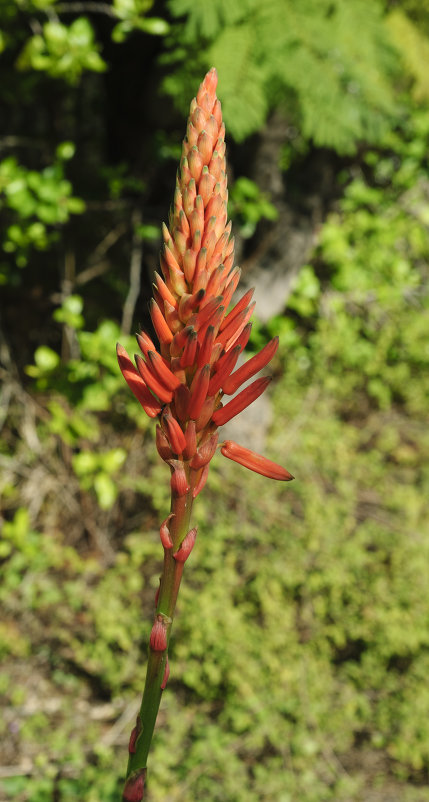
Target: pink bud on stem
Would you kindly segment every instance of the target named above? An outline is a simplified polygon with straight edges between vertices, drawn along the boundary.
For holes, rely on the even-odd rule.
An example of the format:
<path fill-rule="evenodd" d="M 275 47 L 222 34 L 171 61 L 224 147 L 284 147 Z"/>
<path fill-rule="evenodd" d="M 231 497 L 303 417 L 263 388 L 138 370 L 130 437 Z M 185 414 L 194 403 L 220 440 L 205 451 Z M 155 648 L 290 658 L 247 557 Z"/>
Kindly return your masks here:
<path fill-rule="evenodd" d="M 173 555 L 174 559 L 178 562 L 183 563 L 186 561 L 190 554 L 195 543 L 197 533 L 197 529 L 193 528 L 188 532 L 183 541 L 180 547 Z"/>

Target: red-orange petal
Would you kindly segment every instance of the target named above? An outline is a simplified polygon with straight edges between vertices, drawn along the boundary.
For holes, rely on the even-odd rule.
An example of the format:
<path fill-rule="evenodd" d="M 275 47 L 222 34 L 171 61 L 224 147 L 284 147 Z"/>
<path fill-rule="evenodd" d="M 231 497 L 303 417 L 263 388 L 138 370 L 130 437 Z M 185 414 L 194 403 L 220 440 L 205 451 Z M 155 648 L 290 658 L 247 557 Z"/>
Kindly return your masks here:
<path fill-rule="evenodd" d="M 181 454 L 186 447 L 186 441 L 185 436 L 177 420 L 172 415 L 168 406 L 163 410 L 162 419 L 163 423 L 167 431 L 167 435 L 173 452 L 178 455 Z"/>
<path fill-rule="evenodd" d="M 221 331 L 227 327 L 237 316 L 241 312 L 247 307 L 251 300 L 254 292 L 254 288 L 251 288 L 246 292 L 233 308 L 226 316 L 220 328 Z"/>
<path fill-rule="evenodd" d="M 125 349 L 118 342 L 117 347 L 117 356 L 120 369 L 128 385 L 148 416 L 154 418 L 160 413 L 162 408 L 158 400 L 153 396 L 145 382 L 133 364 Z"/>
<path fill-rule="evenodd" d="M 287 481 L 294 479 L 293 475 L 280 465 L 248 449 L 243 447 L 231 440 L 227 440 L 222 444 L 221 452 L 224 456 L 242 465 L 247 468 L 264 476 L 278 480 Z"/>
<path fill-rule="evenodd" d="M 153 324 L 158 337 L 161 344 L 167 345 L 173 340 L 173 335 L 157 303 L 152 298 L 150 305 L 150 313 Z"/>
<path fill-rule="evenodd" d="M 210 365 L 206 365 L 199 369 L 198 369 L 194 377 L 191 387 L 191 398 L 188 413 L 191 419 L 196 420 L 199 416 L 207 396 L 208 387 L 210 379 Z"/>
<path fill-rule="evenodd" d="M 197 334 L 194 329 L 190 329 L 188 335 L 186 342 L 184 347 L 182 356 L 180 358 L 180 366 L 183 370 L 195 364 L 198 344 Z"/>
<path fill-rule="evenodd" d="M 204 338 L 200 346 L 197 361 L 197 367 L 201 367 L 205 365 L 210 363 L 212 351 L 215 335 L 215 329 L 213 325 L 208 325 Z"/>
<path fill-rule="evenodd" d="M 187 426 L 185 434 L 186 443 L 186 447 L 183 451 L 183 458 L 187 460 L 191 459 L 195 455 L 197 448 L 196 428 L 196 424 L 194 420 L 189 420 Z"/>
<path fill-rule="evenodd" d="M 262 377 L 254 382 L 243 390 L 223 407 L 218 409 L 213 413 L 212 418 L 213 422 L 218 426 L 223 425 L 242 411 L 261 395 L 271 381 L 271 377 Z"/>
<path fill-rule="evenodd" d="M 136 354 L 135 359 L 138 371 L 144 381 L 148 386 L 158 397 L 163 403 L 169 403 L 173 397 L 173 392 L 165 387 L 151 371 L 140 355 Z"/>
<path fill-rule="evenodd" d="M 166 364 L 161 356 L 155 351 L 150 350 L 147 354 L 148 359 L 151 367 L 161 382 L 163 384 L 170 390 L 174 391 L 181 383 L 179 379 L 172 372 Z"/>
<path fill-rule="evenodd" d="M 209 384 L 208 391 L 208 395 L 215 395 L 220 389 L 226 379 L 234 368 L 241 350 L 240 346 L 236 346 L 221 357 L 216 365 L 216 371 L 212 377 Z"/>
<path fill-rule="evenodd" d="M 268 364 L 276 352 L 279 344 L 279 338 L 275 337 L 257 354 L 251 358 L 224 381 L 222 388 L 225 394 L 229 395 L 233 395 L 242 384 L 256 374 L 260 370 Z"/>
<path fill-rule="evenodd" d="M 136 335 L 137 342 L 142 352 L 146 357 L 148 350 L 156 351 L 156 347 L 151 339 L 145 332 L 141 331 L 141 333 Z"/>

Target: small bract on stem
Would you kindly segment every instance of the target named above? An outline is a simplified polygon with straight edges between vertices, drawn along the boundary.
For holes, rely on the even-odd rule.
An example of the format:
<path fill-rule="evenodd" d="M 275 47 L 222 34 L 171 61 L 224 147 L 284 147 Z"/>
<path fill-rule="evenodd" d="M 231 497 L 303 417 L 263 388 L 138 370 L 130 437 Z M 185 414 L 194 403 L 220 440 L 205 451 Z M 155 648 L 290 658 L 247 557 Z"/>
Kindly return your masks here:
<path fill-rule="evenodd" d="M 117 346 L 118 362 L 126 382 L 149 417 L 157 418 L 156 443 L 160 458 L 170 466 L 171 504 L 170 513 L 159 529 L 164 553 L 164 564 L 156 600 L 142 704 L 130 739 L 128 768 L 123 797 L 124 802 L 139 802 L 143 799 L 149 751 L 161 697 L 169 676 L 168 647 L 177 598 L 184 566 L 195 544 L 197 529 L 190 526 L 193 501 L 206 484 L 210 463 L 218 446 L 218 428 L 241 412 L 263 393 L 270 381 L 269 377 L 258 378 L 241 390 L 242 386 L 268 364 L 278 348 L 278 337 L 274 338 L 258 353 L 236 370 L 236 364 L 250 337 L 253 289 L 247 292 L 229 309 L 240 278 L 240 269 L 234 266 L 234 241 L 227 218 L 228 197 L 225 152 L 225 133 L 220 102 L 216 96 L 217 74 L 214 68 L 207 73 L 192 103 L 168 226 L 163 225 L 163 244 L 160 261 L 162 275 L 156 273 L 150 310 L 153 326 L 159 341 L 159 349 L 144 331 L 136 335 L 140 353 L 136 355 L 134 364 L 123 347 Z M 277 480 L 288 481 L 294 477 L 281 466 L 231 441 L 220 443 L 222 455 L 253 471 Z M 224 405 L 224 395 L 235 396 Z"/>

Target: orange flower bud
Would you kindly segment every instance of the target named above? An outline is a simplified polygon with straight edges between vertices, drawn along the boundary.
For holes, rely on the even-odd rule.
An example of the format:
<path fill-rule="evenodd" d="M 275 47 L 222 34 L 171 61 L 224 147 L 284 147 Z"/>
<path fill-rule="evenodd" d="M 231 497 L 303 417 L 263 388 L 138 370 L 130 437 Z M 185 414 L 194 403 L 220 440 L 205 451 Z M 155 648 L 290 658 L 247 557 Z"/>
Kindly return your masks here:
<path fill-rule="evenodd" d="M 205 125 L 205 129 L 214 142 L 218 136 L 219 128 L 218 124 L 212 114 L 207 118 Z"/>
<path fill-rule="evenodd" d="M 179 423 L 171 414 L 171 409 L 167 405 L 162 414 L 162 421 L 166 429 L 168 438 L 173 452 L 178 455 L 181 454 L 186 445 L 185 437 Z"/>
<path fill-rule="evenodd" d="M 196 260 L 197 256 L 196 252 L 191 249 L 187 249 L 183 257 L 183 268 L 185 277 L 188 283 L 192 282 L 194 276 L 196 265 Z"/>
<path fill-rule="evenodd" d="M 208 281 L 208 273 L 206 269 L 196 270 L 194 281 L 193 288 L 195 292 L 201 289 L 206 289 Z M 206 252 L 205 248 L 200 251 L 200 255 L 204 251 L 205 254 Z M 198 264 L 198 258 L 197 261 Z"/>
<path fill-rule="evenodd" d="M 183 204 L 185 213 L 189 217 L 194 208 L 195 204 L 196 192 L 196 183 L 194 179 L 191 180 L 184 191 L 183 200 Z"/>
<path fill-rule="evenodd" d="M 190 332 L 194 331 L 193 326 L 189 325 L 177 332 L 175 334 L 170 346 L 170 354 L 172 358 L 177 357 L 181 354 L 185 345 Z"/>
<path fill-rule="evenodd" d="M 254 292 L 254 288 L 252 288 L 247 291 L 233 308 L 226 316 L 223 321 L 220 327 L 221 331 L 225 329 L 238 315 L 240 313 L 247 307 L 251 300 Z"/>
<path fill-rule="evenodd" d="M 197 360 L 197 367 L 202 367 L 202 366 L 210 363 L 210 359 L 214 342 L 215 333 L 215 329 L 213 325 L 209 325 L 206 330 L 205 335 L 200 347 Z"/>
<path fill-rule="evenodd" d="M 177 301 L 175 297 L 169 289 L 167 285 L 160 275 L 155 271 L 155 277 L 156 287 L 163 301 L 168 301 L 168 303 L 174 307 L 177 307 Z"/>
<path fill-rule="evenodd" d="M 214 409 L 215 403 L 215 399 L 212 397 L 207 397 L 203 404 L 202 409 L 199 416 L 195 422 L 197 432 L 199 432 L 206 427 L 211 418 Z"/>
<path fill-rule="evenodd" d="M 223 385 L 223 382 L 227 379 L 234 368 L 241 350 L 240 346 L 238 345 L 226 353 L 220 358 L 215 366 L 215 372 L 210 381 L 208 389 L 208 394 L 213 397 L 220 389 Z"/>
<path fill-rule="evenodd" d="M 213 422 L 218 426 L 224 425 L 226 423 L 248 406 L 262 394 L 271 381 L 271 377 L 264 377 L 257 380 L 243 390 L 223 407 L 218 409 L 213 413 L 212 418 Z"/>
<path fill-rule="evenodd" d="M 210 174 L 214 176 L 217 182 L 221 177 L 222 172 L 224 165 L 224 161 L 219 155 L 217 151 L 214 151 L 213 155 L 208 166 Z"/>
<path fill-rule="evenodd" d="M 207 206 L 212 196 L 213 189 L 215 185 L 216 181 L 214 177 L 209 172 L 208 167 L 203 167 L 201 177 L 198 186 L 198 193 L 202 198 L 205 206 Z"/>
<path fill-rule="evenodd" d="M 151 390 L 158 396 L 163 403 L 169 403 L 173 397 L 173 392 L 169 389 L 165 387 L 151 371 L 140 355 L 136 354 L 135 358 L 138 371 L 143 379 Z"/>
<path fill-rule="evenodd" d="M 228 440 L 223 443 L 221 450 L 223 455 L 247 468 L 264 476 L 278 480 L 287 481 L 294 479 L 293 475 L 280 465 L 250 450 L 239 445 L 232 440 Z"/>
<path fill-rule="evenodd" d="M 125 349 L 118 343 L 117 346 L 117 356 L 120 369 L 128 385 L 148 416 L 154 418 L 161 412 L 161 406 L 158 400 L 153 396 L 144 380 L 134 366 Z"/>
<path fill-rule="evenodd" d="M 191 385 L 191 398 L 188 411 L 188 414 L 191 419 L 196 420 L 200 414 L 207 395 L 208 386 L 210 379 L 210 369 L 209 365 L 205 365 L 205 366 L 197 370 Z"/>
<path fill-rule="evenodd" d="M 205 248 L 200 248 L 197 258 L 196 263 L 196 277 L 200 273 L 206 268 L 207 258 L 207 252 Z M 198 291 L 194 287 L 194 292 Z"/>
<path fill-rule="evenodd" d="M 188 220 L 184 211 L 182 207 L 178 214 L 179 224 L 180 229 L 186 238 L 189 238 L 190 234 L 190 228 Z M 182 197 L 179 189 L 178 193 L 180 197 L 180 205 L 182 206 Z M 177 209 L 176 212 L 177 215 Z"/>
<path fill-rule="evenodd" d="M 185 422 L 189 417 L 189 407 L 191 398 L 191 394 L 189 389 L 184 383 L 175 391 L 174 402 L 176 414 L 178 418 L 181 422 Z"/>
<path fill-rule="evenodd" d="M 183 455 L 184 459 L 191 459 L 196 452 L 197 447 L 196 430 L 196 424 L 194 420 L 189 420 L 185 433 L 186 445 L 185 449 L 183 451 Z"/>
<path fill-rule="evenodd" d="M 223 385 L 223 390 L 226 395 L 233 395 L 241 385 L 269 363 L 277 350 L 279 342 L 279 338 L 275 337 L 257 354 L 251 358 L 234 373 L 226 379 Z"/>
<path fill-rule="evenodd" d="M 190 331 L 190 332 L 184 347 L 183 353 L 180 359 L 180 364 L 183 369 L 190 367 L 195 364 L 198 343 L 197 334 L 195 330 Z"/>
<path fill-rule="evenodd" d="M 204 163 L 203 158 L 196 146 L 191 149 L 189 153 L 188 158 L 189 169 L 192 177 L 198 182 L 200 178 L 202 169 Z"/>
<path fill-rule="evenodd" d="M 169 369 L 160 355 L 155 351 L 151 350 L 147 352 L 147 358 L 149 362 L 151 370 L 155 373 L 161 382 L 168 389 L 174 391 L 181 383 L 175 374 Z"/>
<path fill-rule="evenodd" d="M 209 299 L 208 302 L 203 305 L 201 304 L 200 310 L 197 315 L 195 325 L 195 329 L 198 331 L 206 325 L 211 324 L 213 315 L 222 303 L 223 298 L 220 294 L 219 296 Z M 207 294 L 204 300 L 206 302 Z"/>
<path fill-rule="evenodd" d="M 197 146 L 198 150 L 201 155 L 202 159 L 204 165 L 208 165 L 212 156 L 213 152 L 213 140 L 204 128 L 198 137 Z"/>
<path fill-rule="evenodd" d="M 156 347 L 150 337 L 146 333 L 142 331 L 140 334 L 136 334 L 136 338 L 140 349 L 145 356 L 147 355 L 147 351 L 150 350 L 155 351 Z"/>
<path fill-rule="evenodd" d="M 168 345 L 173 338 L 173 335 L 165 320 L 157 303 L 152 299 L 150 303 L 150 313 L 153 324 L 161 345 Z"/>
<path fill-rule="evenodd" d="M 235 343 L 240 336 L 253 312 L 255 301 L 249 307 L 242 319 L 240 315 L 238 316 L 239 320 L 236 319 L 237 324 L 237 328 L 235 332 L 231 334 L 224 347 L 225 351 L 228 351 Z M 235 321 L 231 325 L 232 327 Z"/>
<path fill-rule="evenodd" d="M 212 195 L 205 209 L 204 218 L 207 222 L 213 215 L 216 219 L 221 211 L 224 211 L 225 207 L 225 203 L 220 193 Z"/>

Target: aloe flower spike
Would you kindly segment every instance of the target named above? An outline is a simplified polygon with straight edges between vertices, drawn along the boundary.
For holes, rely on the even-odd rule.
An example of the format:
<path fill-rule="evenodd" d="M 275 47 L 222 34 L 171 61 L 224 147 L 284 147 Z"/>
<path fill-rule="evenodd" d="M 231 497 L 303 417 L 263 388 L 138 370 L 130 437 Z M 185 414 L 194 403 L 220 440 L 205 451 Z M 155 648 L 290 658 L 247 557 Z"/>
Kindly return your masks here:
<path fill-rule="evenodd" d="M 191 105 L 187 131 L 183 144 L 169 224 L 162 227 L 163 243 L 160 259 L 161 274 L 155 273 L 154 295 L 150 307 L 152 322 L 159 341 L 158 348 L 144 331 L 136 335 L 141 355 L 136 355 L 134 364 L 122 346 L 117 346 L 118 363 L 127 383 L 148 416 L 157 419 L 156 444 L 160 456 L 170 467 L 171 500 L 170 513 L 159 528 L 164 555 L 164 562 L 149 645 L 146 679 L 141 707 L 131 739 L 123 802 L 140 802 L 144 795 L 148 756 L 161 698 L 169 675 L 168 649 L 177 598 L 185 563 L 193 550 L 197 532 L 191 525 L 192 502 L 204 487 L 218 442 L 217 429 L 253 402 L 268 386 L 270 377 L 258 377 L 223 406 L 223 394 L 231 395 L 269 363 L 279 345 L 277 337 L 233 373 L 237 362 L 250 337 L 253 289 L 249 291 L 228 311 L 240 278 L 240 269 L 234 266 L 234 241 L 227 218 L 228 191 L 225 152 L 225 134 L 220 103 L 216 96 L 217 74 L 214 68 L 207 73 Z M 294 477 L 283 467 L 227 439 L 221 446 L 221 454 L 253 471 L 274 479 L 288 481 Z"/>

